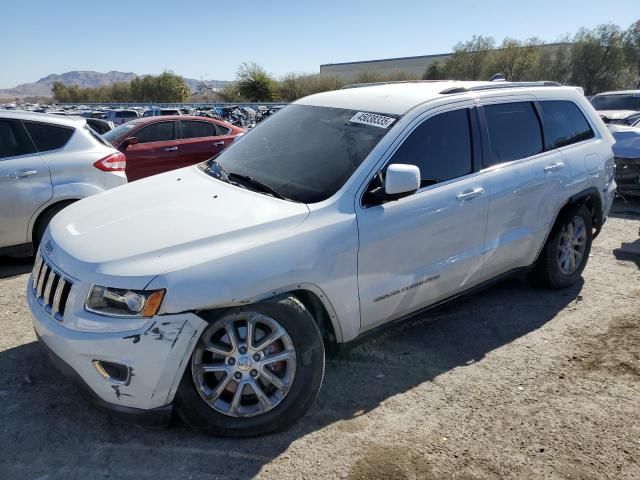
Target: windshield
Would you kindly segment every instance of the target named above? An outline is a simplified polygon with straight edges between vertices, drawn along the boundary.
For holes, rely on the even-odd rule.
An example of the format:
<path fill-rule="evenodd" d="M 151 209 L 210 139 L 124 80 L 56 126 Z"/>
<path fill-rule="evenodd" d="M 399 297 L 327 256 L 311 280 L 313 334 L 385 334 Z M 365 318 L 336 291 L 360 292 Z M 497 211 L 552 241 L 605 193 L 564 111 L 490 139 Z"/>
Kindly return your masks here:
<path fill-rule="evenodd" d="M 627 94 L 605 95 L 598 95 L 592 98 L 592 104 L 596 110 L 633 110 L 640 111 L 640 93 L 635 94 Z"/>
<path fill-rule="evenodd" d="M 389 126 L 399 117 L 388 115 L 371 115 L 353 110 L 303 105 L 290 105 L 270 117 L 208 163 L 209 168 L 205 170 L 213 176 L 220 178 L 212 173 L 214 161 L 230 176 L 249 178 L 276 192 L 284 198 L 305 203 L 314 203 L 327 199 L 340 189 L 384 135 L 389 131 Z"/>
<path fill-rule="evenodd" d="M 102 135 L 104 139 L 111 143 L 115 142 L 122 136 L 123 136 L 132 129 L 137 126 L 137 122 L 129 122 L 109 131 Z"/>

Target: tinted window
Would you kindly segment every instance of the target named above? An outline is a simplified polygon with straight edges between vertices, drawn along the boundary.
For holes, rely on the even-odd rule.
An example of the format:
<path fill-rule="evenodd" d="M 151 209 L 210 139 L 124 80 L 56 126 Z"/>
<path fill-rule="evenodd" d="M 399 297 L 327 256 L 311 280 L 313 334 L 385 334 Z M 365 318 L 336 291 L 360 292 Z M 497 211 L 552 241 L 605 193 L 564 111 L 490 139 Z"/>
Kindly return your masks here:
<path fill-rule="evenodd" d="M 485 167 L 492 165 L 524 158 L 537 154 L 543 151 L 542 139 L 539 121 L 533 106 L 530 102 L 517 102 L 484 106 L 490 145 L 490 155 L 488 159 L 485 158 Z"/>
<path fill-rule="evenodd" d="M 5 158 L 18 156 L 33 153 L 33 147 L 19 122 L 10 120 L 0 120 L 0 159 Z"/>
<path fill-rule="evenodd" d="M 390 163 L 412 164 L 419 167 L 421 174 L 422 186 L 442 182 L 468 174 L 472 172 L 472 153 L 469 114 L 468 109 L 463 109 L 440 114 L 427 120 L 417 127 L 402 144 L 391 159 Z"/>
<path fill-rule="evenodd" d="M 61 148 L 66 144 L 74 132 L 73 128 L 64 127 L 53 125 L 40 123 L 24 122 L 28 132 L 36 146 L 37 150 L 41 152 L 53 150 Z"/>
<path fill-rule="evenodd" d="M 138 143 L 146 143 L 175 140 L 175 135 L 174 128 L 175 122 L 163 122 L 152 124 L 137 131 L 134 135 L 138 139 Z"/>
<path fill-rule="evenodd" d="M 319 202 L 333 195 L 350 177 L 380 140 L 392 127 L 382 128 L 369 123 L 358 123 L 352 120 L 359 112 L 354 110 L 294 104 L 286 107 L 279 113 L 265 120 L 245 135 L 240 142 L 234 143 L 215 159 L 226 171 L 247 176 L 268 186 L 286 198 L 306 203 Z M 208 163 L 207 173 L 216 177 L 213 161 Z M 391 115 L 382 114 L 387 117 L 398 118 Z"/>
<path fill-rule="evenodd" d="M 567 101 L 541 101 L 540 104 L 544 118 L 545 148 L 552 149 L 579 142 L 591 138 L 595 135 L 580 109 L 573 102 Z"/>
<path fill-rule="evenodd" d="M 215 126 L 218 137 L 219 136 L 229 135 L 231 133 L 231 129 L 223 126 L 219 125 L 216 124 Z"/>
<path fill-rule="evenodd" d="M 132 111 L 119 111 L 115 113 L 115 117 L 118 118 L 138 118 L 138 116 L 136 112 Z"/>
<path fill-rule="evenodd" d="M 182 138 L 185 139 L 189 138 L 206 137 L 216 136 L 217 134 L 214 123 L 194 121 L 181 121 L 182 134 Z"/>
<path fill-rule="evenodd" d="M 640 92 L 632 94 L 597 95 L 590 100 L 596 110 L 635 110 L 640 111 Z"/>
<path fill-rule="evenodd" d="M 104 134 L 103 137 L 108 141 L 112 143 L 116 142 L 127 137 L 128 132 L 140 124 L 137 122 L 131 122 L 124 124 L 113 129 Z"/>

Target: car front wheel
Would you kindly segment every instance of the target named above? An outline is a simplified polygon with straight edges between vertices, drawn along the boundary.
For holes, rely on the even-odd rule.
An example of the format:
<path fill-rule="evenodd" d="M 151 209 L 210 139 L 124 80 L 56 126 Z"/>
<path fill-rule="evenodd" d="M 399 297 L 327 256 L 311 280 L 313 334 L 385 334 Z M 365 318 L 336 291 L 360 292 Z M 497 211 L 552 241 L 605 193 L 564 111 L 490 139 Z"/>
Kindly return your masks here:
<path fill-rule="evenodd" d="M 312 316 L 301 302 L 293 296 L 283 296 L 249 306 L 230 310 L 212 322 L 203 332 L 193 352 L 190 365 L 186 370 L 176 396 L 176 405 L 180 416 L 188 425 L 215 435 L 239 437 L 261 435 L 285 429 L 304 415 L 318 394 L 324 373 L 324 348 L 320 332 Z"/>

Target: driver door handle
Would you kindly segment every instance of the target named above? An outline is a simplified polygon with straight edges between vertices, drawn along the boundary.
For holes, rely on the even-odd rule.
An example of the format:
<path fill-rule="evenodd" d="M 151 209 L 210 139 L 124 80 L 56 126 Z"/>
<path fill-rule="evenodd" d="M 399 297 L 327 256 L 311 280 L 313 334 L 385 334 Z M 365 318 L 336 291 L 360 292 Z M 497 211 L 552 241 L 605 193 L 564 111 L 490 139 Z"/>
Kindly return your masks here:
<path fill-rule="evenodd" d="M 39 172 L 36 170 L 20 170 L 18 171 L 14 171 L 10 172 L 7 176 L 11 178 L 19 179 L 20 178 L 24 178 L 36 175 Z"/>
<path fill-rule="evenodd" d="M 164 150 L 165 152 L 176 151 L 178 150 L 178 147 L 176 146 L 172 147 L 166 147 Z"/>
<path fill-rule="evenodd" d="M 544 169 L 545 172 L 548 173 L 560 170 L 564 167 L 564 163 L 560 162 L 556 163 L 555 163 L 545 166 Z"/>
<path fill-rule="evenodd" d="M 478 196 L 484 194 L 484 189 L 480 187 L 470 190 L 461 193 L 457 195 L 456 199 L 460 201 L 462 201 L 469 200 Z"/>

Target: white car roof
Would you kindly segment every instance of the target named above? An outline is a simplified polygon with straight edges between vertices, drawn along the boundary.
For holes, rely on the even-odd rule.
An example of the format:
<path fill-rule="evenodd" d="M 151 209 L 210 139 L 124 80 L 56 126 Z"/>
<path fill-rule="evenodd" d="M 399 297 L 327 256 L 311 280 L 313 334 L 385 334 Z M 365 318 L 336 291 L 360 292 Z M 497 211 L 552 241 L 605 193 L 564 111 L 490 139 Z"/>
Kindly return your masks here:
<path fill-rule="evenodd" d="M 469 91 L 476 95 L 484 91 L 509 90 L 514 87 L 518 87 L 518 92 L 527 89 L 527 93 L 531 93 L 532 87 L 537 90 L 550 88 L 542 82 L 521 83 L 478 81 L 410 81 L 355 85 L 351 88 L 346 88 L 339 90 L 314 94 L 294 102 L 296 104 L 330 107 L 400 115 L 427 101 L 446 96 L 452 93 L 463 93 Z M 573 89 L 573 87 L 561 87 Z"/>
<path fill-rule="evenodd" d="M 0 110 L 0 118 L 15 119 L 20 120 L 40 122 L 76 128 L 86 121 L 82 118 L 60 115 L 14 110 Z"/>

